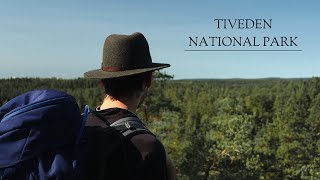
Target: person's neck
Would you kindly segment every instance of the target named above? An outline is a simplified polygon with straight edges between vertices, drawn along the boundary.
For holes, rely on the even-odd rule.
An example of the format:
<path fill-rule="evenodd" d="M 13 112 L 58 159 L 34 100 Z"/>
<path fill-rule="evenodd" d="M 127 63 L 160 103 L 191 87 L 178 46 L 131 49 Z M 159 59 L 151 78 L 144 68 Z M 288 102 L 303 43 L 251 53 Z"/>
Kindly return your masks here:
<path fill-rule="evenodd" d="M 101 106 L 100 105 L 100 110 L 111 108 L 119 108 L 128 110 L 135 113 L 138 106 L 138 102 L 137 104 L 135 100 L 120 101 L 122 100 L 113 99 L 109 97 L 105 97 L 103 102 Z"/>

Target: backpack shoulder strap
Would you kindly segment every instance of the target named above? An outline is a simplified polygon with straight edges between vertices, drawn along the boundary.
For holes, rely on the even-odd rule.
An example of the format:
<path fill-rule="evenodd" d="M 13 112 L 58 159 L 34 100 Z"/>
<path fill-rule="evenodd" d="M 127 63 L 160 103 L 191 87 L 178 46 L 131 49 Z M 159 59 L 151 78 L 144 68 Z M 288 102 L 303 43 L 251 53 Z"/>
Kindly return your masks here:
<path fill-rule="evenodd" d="M 110 125 L 122 133 L 126 138 L 130 139 L 134 136 L 140 134 L 149 134 L 153 135 L 146 127 L 141 121 L 139 118 L 135 117 L 125 117 L 121 119 L 120 119 Z"/>
<path fill-rule="evenodd" d="M 118 131 L 125 137 L 128 139 L 130 139 L 134 136 L 140 134 L 149 134 L 153 135 L 146 127 L 141 121 L 139 118 L 135 117 L 126 117 L 122 118 L 111 124 L 101 115 L 96 111 L 92 111 L 91 113 L 93 114 L 106 124 L 108 127 L 112 127 Z"/>

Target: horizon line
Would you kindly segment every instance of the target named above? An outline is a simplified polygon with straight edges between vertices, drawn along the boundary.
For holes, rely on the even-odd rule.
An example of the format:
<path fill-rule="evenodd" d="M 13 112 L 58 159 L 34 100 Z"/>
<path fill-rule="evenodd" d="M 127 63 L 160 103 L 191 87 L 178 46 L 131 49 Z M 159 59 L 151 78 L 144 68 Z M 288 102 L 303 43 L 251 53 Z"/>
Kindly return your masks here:
<path fill-rule="evenodd" d="M 171 79 L 174 80 L 238 80 L 236 79 L 243 80 L 249 80 L 268 79 L 305 79 L 320 78 L 320 76 L 318 76 L 314 75 L 316 76 L 312 76 L 294 77 L 295 76 L 289 77 L 274 76 L 258 77 L 239 77 L 221 78 L 210 78 L 212 77 L 206 78 L 185 78 Z M 87 79 L 83 77 L 68 77 L 70 78 L 62 77 L 32 77 L 28 76 L 22 77 L 20 76 L 16 77 L 13 76 L 9 77 L 0 77 L 0 80 L 20 79 L 55 79 L 70 80 L 83 79 Z"/>
<path fill-rule="evenodd" d="M 183 51 L 262 51 L 260 52 L 267 51 L 290 51 L 288 52 L 292 51 L 290 52 L 299 51 L 303 51 L 301 49 L 299 50 L 273 50 L 275 49 L 271 50 L 260 50 L 256 49 L 250 50 L 238 50 L 240 49 L 232 50 L 204 50 L 206 49 L 194 50 L 187 49 Z"/>

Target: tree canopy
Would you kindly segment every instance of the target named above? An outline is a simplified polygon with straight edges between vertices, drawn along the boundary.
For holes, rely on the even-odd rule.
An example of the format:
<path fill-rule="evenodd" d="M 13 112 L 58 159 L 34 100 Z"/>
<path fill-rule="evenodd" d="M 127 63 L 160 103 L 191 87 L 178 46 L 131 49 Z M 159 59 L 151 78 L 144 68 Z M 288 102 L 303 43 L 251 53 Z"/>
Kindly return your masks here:
<path fill-rule="evenodd" d="M 220 80 L 173 80 L 173 76 L 164 74 L 157 74 L 148 97 L 139 109 L 138 114 L 152 131 L 162 140 L 169 155 L 175 163 L 179 179 L 185 180 L 228 179 L 320 179 L 320 78 L 300 79 L 267 79 L 245 80 L 240 79 Z M 59 79 L 26 78 L 0 79 L 0 102 L 3 104 L 15 96 L 33 89 L 55 89 L 64 91 L 75 96 L 81 109 L 87 104 L 93 108 L 101 103 L 104 93 L 98 81 L 79 78 L 69 80 Z"/>

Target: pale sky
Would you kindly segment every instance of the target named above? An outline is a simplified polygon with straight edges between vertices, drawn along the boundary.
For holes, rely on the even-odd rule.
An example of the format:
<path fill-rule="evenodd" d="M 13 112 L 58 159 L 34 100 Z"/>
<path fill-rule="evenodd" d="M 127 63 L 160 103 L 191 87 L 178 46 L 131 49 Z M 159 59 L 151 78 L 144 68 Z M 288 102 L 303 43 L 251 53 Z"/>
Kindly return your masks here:
<path fill-rule="evenodd" d="M 0 78 L 17 77 L 48 77 L 71 78 L 82 77 L 84 72 L 99 68 L 102 60 L 102 49 L 105 38 L 111 34 L 130 34 L 137 31 L 143 33 L 148 40 L 153 61 L 167 63 L 173 65 L 166 72 L 175 76 L 175 79 L 196 78 L 254 78 L 277 77 L 287 78 L 320 76 L 319 44 L 320 38 L 318 34 L 320 27 L 318 18 L 320 14 L 318 1 L 304 1 L 294 0 L 278 1 L 274 0 L 266 1 L 251 0 L 205 1 L 149 1 L 145 0 L 129 1 L 119 1 L 93 0 L 89 1 L 79 0 L 75 1 L 23 0 L 1 0 L 0 5 Z M 208 51 L 202 52 L 184 51 L 188 49 L 204 49 L 213 50 L 226 49 L 230 50 L 235 49 L 244 50 L 248 47 L 235 48 L 231 47 L 189 47 L 189 37 L 203 37 L 216 36 L 267 37 L 296 36 L 298 47 L 258 47 L 262 49 L 275 49 L 280 50 L 297 49 L 303 51 L 285 52 L 251 52 Z M 214 19 L 272 19 L 272 29 L 218 29 Z"/>

